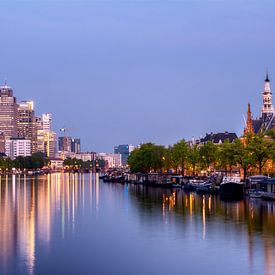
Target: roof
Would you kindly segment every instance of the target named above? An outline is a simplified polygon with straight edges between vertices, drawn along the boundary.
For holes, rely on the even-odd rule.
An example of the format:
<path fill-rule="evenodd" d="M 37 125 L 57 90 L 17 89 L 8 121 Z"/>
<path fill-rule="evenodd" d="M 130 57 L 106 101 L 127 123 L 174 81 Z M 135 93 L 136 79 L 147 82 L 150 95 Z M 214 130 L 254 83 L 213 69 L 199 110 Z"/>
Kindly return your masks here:
<path fill-rule="evenodd" d="M 263 121 L 261 118 L 259 119 L 252 120 L 252 122 L 253 128 L 255 133 L 258 133 L 260 130 L 263 123 Z"/>
<path fill-rule="evenodd" d="M 215 133 L 205 134 L 207 135 L 203 138 L 201 140 L 202 143 L 206 143 L 210 141 L 217 144 L 219 143 L 223 143 L 225 140 L 229 140 L 229 142 L 233 142 L 234 140 L 238 138 L 236 134 L 237 133 L 233 133 L 225 132 L 223 133 Z"/>

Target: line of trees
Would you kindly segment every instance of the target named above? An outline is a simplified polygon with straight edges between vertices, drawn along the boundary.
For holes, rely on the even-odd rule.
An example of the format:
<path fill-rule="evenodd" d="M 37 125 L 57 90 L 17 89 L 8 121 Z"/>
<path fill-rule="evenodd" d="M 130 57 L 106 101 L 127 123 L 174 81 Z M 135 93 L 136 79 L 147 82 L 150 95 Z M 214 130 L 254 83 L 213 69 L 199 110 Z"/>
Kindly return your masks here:
<path fill-rule="evenodd" d="M 275 174 L 274 167 L 272 169 L 272 160 L 275 161 L 275 131 L 270 131 L 267 136 L 259 135 L 249 135 L 242 139 L 237 139 L 231 143 L 227 140 L 223 144 L 216 145 L 211 142 L 201 145 L 196 145 L 190 146 L 184 139 L 167 148 L 161 145 L 157 145 L 150 143 L 143 144 L 131 153 L 128 163 L 132 172 L 139 172 L 143 173 L 156 172 L 167 172 L 172 170 L 183 175 L 195 175 L 203 171 L 209 174 L 212 171 L 220 171 L 231 172 L 233 168 L 237 168 L 242 169 L 245 179 L 248 173 L 256 172 L 260 174 L 267 172 L 271 174 Z M 271 163 L 271 167 L 266 167 L 268 163 Z"/>
<path fill-rule="evenodd" d="M 48 160 L 44 155 L 43 153 L 37 152 L 39 153 L 35 153 L 30 156 L 25 156 L 27 157 L 20 156 L 13 160 L 9 158 L 5 157 L 0 157 L 0 169 L 3 170 L 10 170 L 13 168 L 22 169 L 20 170 L 27 169 L 33 170 L 38 169 L 40 169 L 46 165 L 48 164 Z"/>
<path fill-rule="evenodd" d="M 72 158 L 68 158 L 64 160 L 64 166 L 69 169 L 83 169 L 100 168 L 104 168 L 105 166 L 105 161 L 100 159 L 98 159 L 90 161 L 84 161 L 80 159 Z"/>

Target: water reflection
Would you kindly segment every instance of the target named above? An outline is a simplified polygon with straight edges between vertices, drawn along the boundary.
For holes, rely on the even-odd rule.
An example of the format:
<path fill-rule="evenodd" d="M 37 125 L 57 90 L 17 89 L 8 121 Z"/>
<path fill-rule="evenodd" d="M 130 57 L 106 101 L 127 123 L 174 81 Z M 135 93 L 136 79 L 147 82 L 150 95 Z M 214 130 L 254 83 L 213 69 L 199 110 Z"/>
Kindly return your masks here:
<path fill-rule="evenodd" d="M 145 236 L 147 232 L 152 234 L 158 230 L 175 228 L 174 231 L 169 232 L 164 236 L 175 237 L 180 241 L 182 237 L 185 241 L 193 237 L 194 241 L 189 248 L 195 250 L 195 245 L 201 245 L 201 242 L 212 244 L 216 238 L 231 240 L 245 239 L 247 243 L 246 252 L 247 261 L 249 265 L 249 273 L 264 273 L 268 275 L 275 274 L 274 256 L 275 248 L 275 203 L 258 200 L 249 200 L 233 203 L 220 201 L 217 196 L 207 195 L 198 195 L 194 193 L 185 193 L 180 190 L 156 189 L 133 185 L 107 184 L 100 182 L 97 174 L 65 174 L 59 173 L 37 177 L 19 176 L 0 176 L 0 274 L 10 274 L 17 273 L 36 274 L 41 254 L 45 254 L 50 258 L 55 242 L 61 245 L 73 239 L 83 226 L 88 228 L 86 238 L 95 238 L 92 233 L 97 224 L 101 226 L 99 230 L 106 231 L 110 217 L 106 216 L 102 225 L 102 218 L 110 207 L 111 216 L 115 216 L 113 226 L 118 226 L 117 230 L 131 225 L 133 228 L 142 227 L 141 235 Z M 92 225 L 81 217 L 93 217 L 94 214 L 95 220 Z M 102 236 L 97 232 L 100 242 L 102 246 Z M 83 243 L 81 247 L 76 247 L 76 251 L 83 248 Z M 260 257 L 264 262 L 259 266 Z M 84 263 L 89 266 L 90 262 Z M 215 249 L 219 251 L 218 245 Z M 65 257 L 65 254 L 58 257 Z"/>

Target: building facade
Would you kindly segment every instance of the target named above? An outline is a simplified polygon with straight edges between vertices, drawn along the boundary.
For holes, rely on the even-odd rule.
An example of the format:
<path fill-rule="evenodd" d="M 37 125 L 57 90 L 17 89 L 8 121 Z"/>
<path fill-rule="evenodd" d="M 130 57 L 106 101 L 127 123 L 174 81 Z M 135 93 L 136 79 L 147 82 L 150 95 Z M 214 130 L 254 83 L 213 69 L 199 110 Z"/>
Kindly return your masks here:
<path fill-rule="evenodd" d="M 30 156 L 31 156 L 31 140 L 26 139 L 22 138 L 12 138 L 8 140 L 6 140 L 5 145 L 5 151 L 6 155 L 12 159 L 14 159 L 19 156 L 25 156 L 23 157 Z"/>
<path fill-rule="evenodd" d="M 72 150 L 71 151 L 72 145 L 72 138 L 70 137 L 64 136 L 62 136 L 58 138 L 58 150 L 61 151 L 71 152 Z"/>
<path fill-rule="evenodd" d="M 56 149 L 57 137 L 56 133 L 52 131 L 52 125 L 51 127 L 52 121 L 52 115 L 50 114 L 42 114 L 42 116 L 40 117 L 36 117 L 37 138 L 37 151 L 44 153 L 47 157 L 54 158 L 56 154 Z"/>
<path fill-rule="evenodd" d="M 96 157 L 96 158 L 100 160 L 104 160 L 105 162 L 105 167 L 108 168 L 118 168 L 122 167 L 122 159 L 121 154 L 102 153 L 101 153 L 98 153 Z"/>
<path fill-rule="evenodd" d="M 18 137 L 23 138 L 25 138 L 31 140 L 31 152 L 33 153 L 37 152 L 37 127 L 34 109 L 34 105 L 33 101 L 23 101 L 18 104 L 17 128 L 18 126 Z"/>
<path fill-rule="evenodd" d="M 76 153 L 80 153 L 81 151 L 81 142 L 79 138 L 73 138 L 71 141 L 71 151 Z"/>
<path fill-rule="evenodd" d="M 17 137 L 17 116 L 18 106 L 16 102 L 16 98 L 13 95 L 13 91 L 11 87 L 10 87 L 5 84 L 5 85 L 0 87 L 0 132 L 4 134 L 6 140 L 7 139 L 13 138 Z"/>
<path fill-rule="evenodd" d="M 132 145 L 127 144 L 125 145 L 119 145 L 114 147 L 114 154 L 120 154 L 121 156 L 121 158 L 122 166 L 126 166 L 128 162 L 128 157 L 129 159 L 130 153 L 136 148 Z"/>

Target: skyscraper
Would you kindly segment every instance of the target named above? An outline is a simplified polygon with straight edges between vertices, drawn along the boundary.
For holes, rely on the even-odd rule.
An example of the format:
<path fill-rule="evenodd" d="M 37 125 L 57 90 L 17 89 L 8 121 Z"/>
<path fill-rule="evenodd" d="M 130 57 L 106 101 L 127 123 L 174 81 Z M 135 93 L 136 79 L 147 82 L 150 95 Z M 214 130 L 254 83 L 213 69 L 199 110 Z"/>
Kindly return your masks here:
<path fill-rule="evenodd" d="M 31 152 L 34 153 L 37 151 L 37 127 L 34 110 L 34 106 L 33 101 L 23 101 L 19 103 L 18 108 L 18 137 L 23 138 L 25 138 L 31 140 Z"/>
<path fill-rule="evenodd" d="M 61 151 L 71 152 L 72 150 L 71 151 L 72 142 L 72 138 L 70 137 L 64 136 L 62 136 L 58 138 L 58 150 Z"/>
<path fill-rule="evenodd" d="M 81 142 L 79 138 L 73 138 L 71 141 L 71 152 L 78 153 L 82 152 L 81 151 Z"/>
<path fill-rule="evenodd" d="M 15 137 L 17 137 L 17 112 L 18 106 L 16 102 L 16 98 L 13 96 L 13 92 L 12 88 L 8 86 L 5 84 L 6 85 L 0 87 L 0 132 L 4 133 L 5 139 L 9 139 Z"/>
<path fill-rule="evenodd" d="M 52 114 L 42 114 L 42 116 L 40 117 L 36 117 L 37 137 L 37 151 L 42 152 L 47 156 L 51 158 L 55 157 L 56 149 L 56 133 L 52 131 L 52 125 L 51 127 L 52 121 Z"/>

